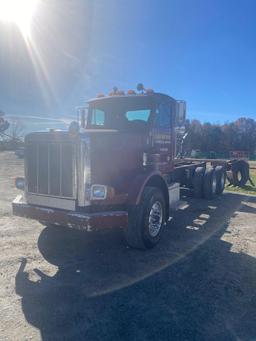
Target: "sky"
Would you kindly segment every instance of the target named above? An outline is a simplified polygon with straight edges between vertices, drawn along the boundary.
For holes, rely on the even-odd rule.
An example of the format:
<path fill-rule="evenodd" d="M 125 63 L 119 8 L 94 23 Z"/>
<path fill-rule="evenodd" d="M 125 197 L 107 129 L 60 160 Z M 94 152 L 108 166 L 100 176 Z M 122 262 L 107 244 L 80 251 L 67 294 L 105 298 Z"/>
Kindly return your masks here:
<path fill-rule="evenodd" d="M 186 99 L 188 118 L 221 123 L 234 120 L 242 116 L 256 118 L 256 1 L 252 0 L 139 0 L 39 0 L 38 4 L 31 23 L 31 36 L 25 39 L 15 24 L 10 22 L 0 22 L 0 109 L 9 114 L 21 114 L 51 116 L 57 117 L 74 114 L 75 107 L 84 104 L 86 100 L 100 92 L 108 93 L 115 86 L 122 90 L 135 89 L 137 83 L 142 82 L 146 88 L 151 88 L 158 92 L 166 93 L 177 99 Z"/>

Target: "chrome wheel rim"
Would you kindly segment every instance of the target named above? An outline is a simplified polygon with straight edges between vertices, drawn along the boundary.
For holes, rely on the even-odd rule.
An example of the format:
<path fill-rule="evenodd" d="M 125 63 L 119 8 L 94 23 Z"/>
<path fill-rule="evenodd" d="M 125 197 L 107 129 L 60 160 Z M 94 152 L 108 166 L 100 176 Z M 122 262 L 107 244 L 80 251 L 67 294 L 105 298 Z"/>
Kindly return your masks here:
<path fill-rule="evenodd" d="M 214 173 L 213 177 L 212 186 L 212 192 L 215 193 L 216 192 L 217 182 L 216 176 Z"/>
<path fill-rule="evenodd" d="M 149 215 L 149 233 L 151 237 L 156 237 L 160 231 L 162 225 L 163 219 L 163 211 L 162 204 L 158 201 L 156 201 L 152 206 Z"/>

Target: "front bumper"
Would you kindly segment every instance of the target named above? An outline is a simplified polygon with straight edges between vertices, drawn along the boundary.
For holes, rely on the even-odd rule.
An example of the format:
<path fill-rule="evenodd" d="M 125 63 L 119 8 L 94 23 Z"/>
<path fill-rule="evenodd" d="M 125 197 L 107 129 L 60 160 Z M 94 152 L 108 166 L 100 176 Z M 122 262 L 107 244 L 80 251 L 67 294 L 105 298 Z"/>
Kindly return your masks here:
<path fill-rule="evenodd" d="M 104 228 L 117 227 L 126 227 L 128 222 L 128 213 L 125 211 L 109 211 L 93 213 L 86 213 L 59 209 L 55 209 L 39 206 L 28 204 L 24 202 L 22 195 L 18 195 L 12 203 L 13 210 L 13 214 L 17 216 L 24 217 L 37 220 L 46 223 L 66 226 L 77 229 L 89 231 L 96 230 Z"/>

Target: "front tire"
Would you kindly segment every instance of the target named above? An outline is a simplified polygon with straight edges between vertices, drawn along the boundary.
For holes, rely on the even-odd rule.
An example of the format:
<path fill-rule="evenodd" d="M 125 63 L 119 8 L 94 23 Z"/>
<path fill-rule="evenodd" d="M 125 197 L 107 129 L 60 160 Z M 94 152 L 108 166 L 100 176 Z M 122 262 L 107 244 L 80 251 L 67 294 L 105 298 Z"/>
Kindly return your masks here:
<path fill-rule="evenodd" d="M 149 249 L 155 246 L 159 242 L 163 228 L 165 224 L 166 218 L 166 203 L 163 194 L 161 190 L 155 187 L 146 187 L 143 192 L 141 200 L 139 205 L 131 207 L 128 212 L 128 225 L 125 229 L 125 237 L 127 242 L 130 247 L 141 249 Z"/>

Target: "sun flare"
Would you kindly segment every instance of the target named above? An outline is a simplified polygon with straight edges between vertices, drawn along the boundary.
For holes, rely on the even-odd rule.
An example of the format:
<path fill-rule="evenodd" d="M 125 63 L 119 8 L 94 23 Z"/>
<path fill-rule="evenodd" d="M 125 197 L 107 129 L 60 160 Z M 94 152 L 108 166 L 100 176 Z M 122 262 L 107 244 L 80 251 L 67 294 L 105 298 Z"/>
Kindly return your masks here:
<path fill-rule="evenodd" d="M 31 20 L 36 9 L 37 4 L 39 0 L 0 0 L 0 21 L 8 22 L 16 24 L 22 33 L 25 38 L 30 34 L 30 28 Z"/>

